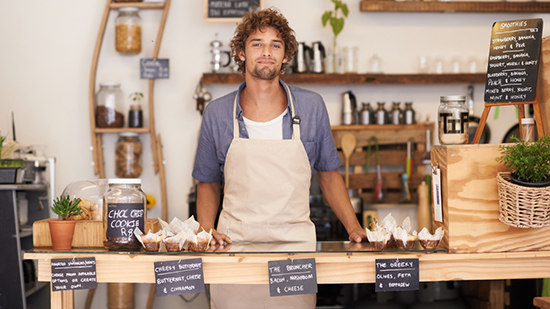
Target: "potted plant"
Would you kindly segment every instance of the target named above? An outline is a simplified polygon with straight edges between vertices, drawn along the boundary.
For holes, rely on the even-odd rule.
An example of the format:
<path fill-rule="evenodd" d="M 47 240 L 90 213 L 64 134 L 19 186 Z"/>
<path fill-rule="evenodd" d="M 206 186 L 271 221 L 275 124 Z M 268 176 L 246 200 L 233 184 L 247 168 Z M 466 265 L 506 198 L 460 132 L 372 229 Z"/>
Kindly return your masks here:
<path fill-rule="evenodd" d="M 22 173 L 24 170 L 22 169 L 26 167 L 26 163 L 22 160 L 16 159 L 5 159 L 3 156 L 12 149 L 14 145 L 4 148 L 4 144 L 7 143 L 7 136 L 3 136 L 0 131 L 0 184 L 9 184 L 17 182 L 18 178 L 22 179 Z"/>
<path fill-rule="evenodd" d="M 343 30 L 345 18 L 348 18 L 349 11 L 346 3 L 341 0 L 331 0 L 334 4 L 334 9 L 332 10 L 325 11 L 322 17 L 322 24 L 324 28 L 328 23 L 331 27 L 334 35 L 333 42 L 332 50 L 333 58 L 333 72 L 336 72 L 337 54 L 337 43 L 336 39 L 340 32 Z M 339 13 L 340 11 L 343 16 L 343 18 Z"/>
<path fill-rule="evenodd" d="M 59 216 L 59 219 L 48 220 L 53 250 L 56 251 L 63 251 L 70 250 L 71 246 L 76 222 L 74 219 L 75 216 L 79 215 L 83 212 L 78 205 L 81 201 L 80 197 L 72 201 L 68 194 L 67 196 L 61 196 L 55 199 L 51 208 L 52 211 Z"/>
<path fill-rule="evenodd" d="M 513 172 L 499 172 L 497 176 L 500 210 L 500 221 L 512 226 L 522 228 L 537 228 L 550 225 L 550 135 L 545 135 L 535 142 L 520 141 L 516 136 L 511 138 L 516 142 L 511 145 L 504 145 L 500 146 L 502 156 L 496 158 L 497 162 L 501 163 Z"/>

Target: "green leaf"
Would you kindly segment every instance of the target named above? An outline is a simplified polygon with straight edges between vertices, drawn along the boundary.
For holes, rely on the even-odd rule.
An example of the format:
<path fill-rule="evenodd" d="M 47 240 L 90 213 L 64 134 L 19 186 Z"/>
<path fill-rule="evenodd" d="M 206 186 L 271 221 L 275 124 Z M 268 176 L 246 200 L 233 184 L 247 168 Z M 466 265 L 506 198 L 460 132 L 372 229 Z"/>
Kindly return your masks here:
<path fill-rule="evenodd" d="M 344 24 L 344 18 L 330 18 L 330 23 L 333 29 L 334 36 L 337 37 L 339 33 L 343 30 Z"/>
<path fill-rule="evenodd" d="M 328 21 L 331 17 L 332 15 L 332 11 L 327 11 L 323 14 L 322 19 L 322 23 L 324 28 L 325 27 Z"/>
<path fill-rule="evenodd" d="M 348 17 L 349 12 L 347 4 L 343 3 L 341 5 L 341 9 L 345 17 Z"/>

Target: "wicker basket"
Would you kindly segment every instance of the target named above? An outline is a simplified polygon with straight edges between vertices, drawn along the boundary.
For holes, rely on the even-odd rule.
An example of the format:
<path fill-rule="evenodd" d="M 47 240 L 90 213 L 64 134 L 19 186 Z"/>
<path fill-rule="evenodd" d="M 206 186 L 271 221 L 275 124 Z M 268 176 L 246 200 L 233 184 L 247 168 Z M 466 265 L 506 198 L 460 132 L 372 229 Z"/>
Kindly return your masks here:
<path fill-rule="evenodd" d="M 510 181 L 510 172 L 499 172 L 497 176 L 500 210 L 499 220 L 507 225 L 519 228 L 540 228 L 550 225 L 550 187 L 527 187 L 514 184 Z"/>

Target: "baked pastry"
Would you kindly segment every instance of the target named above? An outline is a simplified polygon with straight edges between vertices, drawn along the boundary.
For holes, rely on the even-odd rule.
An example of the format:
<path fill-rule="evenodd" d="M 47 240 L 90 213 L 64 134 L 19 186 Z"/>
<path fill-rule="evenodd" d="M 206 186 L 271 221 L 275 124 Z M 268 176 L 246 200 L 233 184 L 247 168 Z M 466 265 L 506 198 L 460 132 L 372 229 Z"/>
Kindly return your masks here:
<path fill-rule="evenodd" d="M 426 250 L 434 250 L 438 247 L 441 240 L 444 235 L 444 230 L 440 227 L 432 234 L 424 227 L 418 234 L 418 239 L 422 247 Z"/>
<path fill-rule="evenodd" d="M 204 230 L 198 234 L 194 234 L 187 239 L 188 241 L 188 250 L 194 252 L 204 252 L 208 249 L 210 242 L 212 238 L 211 229 L 209 233 Z"/>

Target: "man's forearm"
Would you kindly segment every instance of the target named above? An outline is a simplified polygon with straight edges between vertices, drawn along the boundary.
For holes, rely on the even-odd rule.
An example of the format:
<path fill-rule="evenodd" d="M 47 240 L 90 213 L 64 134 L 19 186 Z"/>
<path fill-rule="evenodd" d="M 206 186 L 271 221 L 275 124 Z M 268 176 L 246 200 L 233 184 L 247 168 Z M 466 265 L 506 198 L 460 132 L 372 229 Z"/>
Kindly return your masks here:
<path fill-rule="evenodd" d="M 199 182 L 197 189 L 197 220 L 205 230 L 214 229 L 216 228 L 214 226 L 220 202 L 220 182 L 207 183 L 209 182 Z"/>

